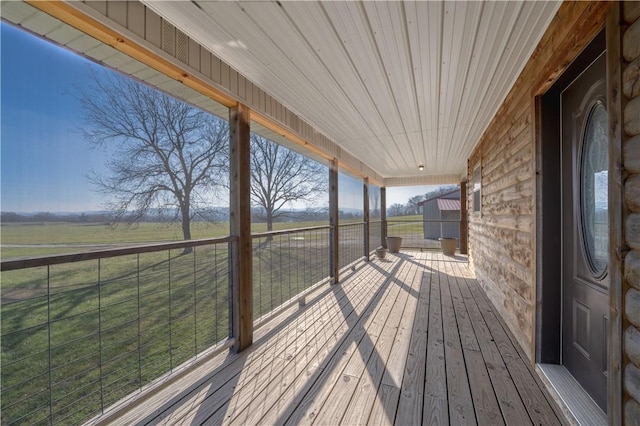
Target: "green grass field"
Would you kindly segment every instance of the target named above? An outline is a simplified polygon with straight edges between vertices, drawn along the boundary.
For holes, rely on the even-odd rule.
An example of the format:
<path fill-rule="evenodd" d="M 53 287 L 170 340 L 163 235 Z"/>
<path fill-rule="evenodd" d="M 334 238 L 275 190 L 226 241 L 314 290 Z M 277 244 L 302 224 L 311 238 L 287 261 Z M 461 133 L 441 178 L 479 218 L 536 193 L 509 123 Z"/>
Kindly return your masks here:
<path fill-rule="evenodd" d="M 413 215 L 409 216 L 395 217 L 388 218 L 388 223 L 387 234 L 390 235 L 404 236 L 406 234 L 419 234 L 423 232 L 423 219 L 422 215 Z"/>
<path fill-rule="evenodd" d="M 163 252 L 68 264 L 10 272 L 2 273 L 2 423 L 35 423 L 48 417 L 50 396 L 56 423 L 77 423 L 100 411 L 101 406 L 107 406 L 227 336 L 229 327 L 228 294 L 228 251 L 226 245 L 222 247 L 204 247 L 189 255 Z M 49 368 L 52 386 L 49 393 Z"/>
<path fill-rule="evenodd" d="M 4 272 L 0 278 L 2 352 L 0 357 L 2 388 L 2 424 L 48 423 L 50 400 L 55 424 L 76 424 L 86 420 L 120 399 L 229 336 L 229 261 L 228 242 L 194 248 L 190 254 L 177 249 Z M 327 277 L 329 265 L 329 230 L 322 229 L 254 239 L 253 275 L 254 281 L 254 320 L 266 314 L 309 287 Z M 131 227 L 60 223 L 3 224 L 1 228 L 2 259 L 80 252 L 142 243 L 181 240 L 179 225 L 145 223 Z M 348 225 L 340 229 L 340 267 L 344 266 L 364 255 L 363 228 L 359 225 Z M 193 229 L 193 239 L 224 237 L 228 234 L 228 223 L 207 224 L 195 223 Z M 390 218 L 390 232 L 421 232 L 421 223 L 395 224 L 393 220 L 422 220 L 417 217 Z M 275 223 L 276 230 L 327 225 L 319 222 Z M 375 224 L 371 244 L 379 245 L 379 224 Z M 252 232 L 266 232 L 266 224 L 254 224 Z"/>
<path fill-rule="evenodd" d="M 192 253 L 184 254 L 182 250 L 164 251 L 3 272 L 0 281 L 2 299 L 1 322 L 2 346 L 1 360 L 2 398 L 2 424 L 29 424 L 49 421 L 49 403 L 52 402 L 53 422 L 57 424 L 76 424 L 93 416 L 116 401 L 229 336 L 229 264 L 228 243 L 215 245 L 198 247 Z M 328 272 L 328 229 L 254 240 L 254 318 L 258 318 L 325 277 Z M 148 241 L 176 240 L 176 227 L 146 223 L 132 228 L 53 223 L 36 225 L 2 225 L 1 244 L 25 245 L 2 250 L 2 257 L 27 256 L 84 251 L 104 244 L 123 245 Z M 194 238 L 220 237 L 226 235 L 227 224 L 201 225 L 194 228 Z M 288 223 L 276 225 L 278 229 L 317 226 L 321 223 Z M 264 224 L 256 224 L 254 232 L 266 231 Z M 345 261 L 354 253 L 344 248 Z"/>
<path fill-rule="evenodd" d="M 439 249 L 440 244 L 437 238 L 433 239 L 424 239 L 424 232 L 423 215 L 409 215 L 411 216 L 392 217 L 388 218 L 387 227 L 387 236 L 398 236 L 403 238 L 403 247 L 419 248 L 426 249 Z"/>
<path fill-rule="evenodd" d="M 130 226 L 122 225 L 114 226 L 99 224 L 61 223 L 8 223 L 0 225 L 0 257 L 4 260 L 16 258 L 72 253 L 142 243 L 178 241 L 183 240 L 181 226 L 177 223 L 142 223 Z M 229 222 L 206 223 L 196 221 L 192 226 L 192 239 L 217 238 L 229 235 Z M 327 222 L 284 222 L 274 224 L 274 230 L 279 230 L 327 225 Z M 254 223 L 252 227 L 252 233 L 266 232 L 266 223 Z"/>

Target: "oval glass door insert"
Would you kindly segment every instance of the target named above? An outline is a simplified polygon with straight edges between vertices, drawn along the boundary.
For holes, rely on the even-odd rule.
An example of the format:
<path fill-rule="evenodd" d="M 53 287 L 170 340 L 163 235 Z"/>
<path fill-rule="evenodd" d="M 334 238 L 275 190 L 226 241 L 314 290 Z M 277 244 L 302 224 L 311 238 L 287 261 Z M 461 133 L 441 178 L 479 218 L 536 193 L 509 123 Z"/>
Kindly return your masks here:
<path fill-rule="evenodd" d="M 608 180 L 608 117 L 607 112 L 603 104 L 599 102 L 591 107 L 586 128 L 583 134 L 581 172 L 581 210 L 582 238 L 585 252 L 589 267 L 594 276 L 601 277 L 605 275 L 609 261 Z"/>

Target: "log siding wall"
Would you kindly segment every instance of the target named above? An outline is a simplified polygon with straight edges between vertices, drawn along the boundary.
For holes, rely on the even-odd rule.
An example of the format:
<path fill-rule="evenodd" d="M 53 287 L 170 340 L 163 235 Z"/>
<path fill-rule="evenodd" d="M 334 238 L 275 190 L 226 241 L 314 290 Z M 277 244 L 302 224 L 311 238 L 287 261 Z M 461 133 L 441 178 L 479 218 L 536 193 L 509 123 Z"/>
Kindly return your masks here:
<path fill-rule="evenodd" d="M 491 122 L 468 161 L 468 182 L 473 181 L 472 172 L 479 163 L 481 167 L 481 211 L 477 214 L 469 205 L 469 252 L 478 280 L 524 350 L 533 362 L 535 351 L 536 280 L 536 117 L 535 109 L 536 97 L 546 91 L 583 49 L 604 26 L 608 4 L 600 2 L 564 2 L 502 105 Z M 472 185 L 468 186 L 468 197 L 473 198 Z"/>
<path fill-rule="evenodd" d="M 474 168 L 481 165 L 482 192 L 481 213 L 475 213 L 469 205 L 470 260 L 474 265 L 479 281 L 533 362 L 535 353 L 536 273 L 536 176 L 536 124 L 535 99 L 549 88 L 604 24 L 608 5 L 601 3 L 579 3 L 564 3 L 530 60 L 468 161 L 468 180 L 471 181 Z M 620 20 L 621 52 L 618 65 L 621 72 L 621 127 L 622 163 L 619 171 L 624 179 L 624 196 L 622 202 L 623 228 L 612 232 L 622 232 L 624 241 L 617 256 L 622 261 L 611 265 L 623 268 L 623 283 L 623 368 L 622 383 L 624 390 L 622 415 L 624 424 L 639 424 L 640 414 L 640 2 L 625 1 L 621 3 L 622 16 Z M 473 196 L 471 184 L 467 189 L 469 198 Z M 614 414 L 617 410 L 615 405 L 609 405 Z M 623 249 L 626 245 L 630 249 L 626 254 Z M 620 400 L 609 403 L 620 404 Z"/>
<path fill-rule="evenodd" d="M 624 229 L 625 241 L 630 250 L 624 259 L 624 311 L 626 319 L 624 326 L 623 342 L 625 358 L 623 377 L 626 399 L 624 406 L 624 423 L 630 425 L 640 423 L 640 2 L 626 1 L 622 6 L 622 95 L 622 147 L 623 167 L 626 177 L 624 184 L 624 201 L 626 205 L 626 220 Z"/>

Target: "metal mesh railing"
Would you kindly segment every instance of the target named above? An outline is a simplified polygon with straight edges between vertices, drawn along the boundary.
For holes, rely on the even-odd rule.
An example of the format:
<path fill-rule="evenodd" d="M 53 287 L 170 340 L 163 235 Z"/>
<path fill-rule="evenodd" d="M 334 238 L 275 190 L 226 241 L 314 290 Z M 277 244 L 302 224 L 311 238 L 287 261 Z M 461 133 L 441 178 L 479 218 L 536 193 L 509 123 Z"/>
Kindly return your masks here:
<path fill-rule="evenodd" d="M 387 236 L 391 237 L 393 236 L 402 237 L 402 247 L 407 248 L 440 249 L 440 243 L 439 239 L 442 237 L 459 239 L 460 225 L 460 221 L 454 220 L 406 221 L 394 220 L 387 220 Z"/>
<path fill-rule="evenodd" d="M 1 332 L 2 424 L 76 424 L 102 412 L 110 405 L 229 337 L 230 325 L 230 301 L 229 238 L 151 245 L 87 253 L 2 262 L 2 319 Z"/>
<path fill-rule="evenodd" d="M 375 249 L 383 245 L 382 242 L 382 221 L 371 221 L 369 224 L 369 248 L 368 246 L 369 253 L 373 252 Z"/>
<path fill-rule="evenodd" d="M 230 251 L 233 238 L 225 238 L 141 246 L 92 252 L 2 262 L 1 340 L 2 424 L 79 423 L 105 410 L 109 406 L 230 337 L 231 322 L 230 302 L 231 292 Z M 296 301 L 301 293 L 328 279 L 329 269 L 331 226 L 314 227 L 257 234 L 253 235 L 253 295 L 254 319 L 267 318 L 279 308 Z M 448 235 L 460 226 L 458 221 L 397 221 L 389 220 L 387 235 L 403 237 L 403 247 L 437 248 L 439 235 Z M 369 246 L 365 248 L 365 222 L 341 224 L 338 228 L 340 270 L 364 258 L 366 250 L 372 251 L 381 244 L 382 221 L 369 222 Z M 429 236 L 436 224 L 440 229 L 438 236 Z"/>
<path fill-rule="evenodd" d="M 253 294 L 254 318 L 258 319 L 273 311 L 306 290 L 328 277 L 330 226 L 325 226 L 257 234 L 253 235 Z"/>
<path fill-rule="evenodd" d="M 364 242 L 365 222 L 359 222 L 357 223 L 352 223 L 339 225 L 339 253 L 339 268 L 341 269 L 354 262 L 364 257 L 365 253 Z"/>

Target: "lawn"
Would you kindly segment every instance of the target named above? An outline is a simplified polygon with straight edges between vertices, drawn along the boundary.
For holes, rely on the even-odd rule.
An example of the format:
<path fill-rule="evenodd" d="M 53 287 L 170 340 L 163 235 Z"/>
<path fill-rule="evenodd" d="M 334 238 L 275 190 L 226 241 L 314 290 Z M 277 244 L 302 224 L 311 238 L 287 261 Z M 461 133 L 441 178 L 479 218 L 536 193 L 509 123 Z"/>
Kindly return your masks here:
<path fill-rule="evenodd" d="M 415 234 L 423 232 L 423 219 L 422 215 L 410 215 L 408 216 L 392 217 L 388 218 L 388 235 L 395 235 L 402 236 L 402 234 Z"/>
<path fill-rule="evenodd" d="M 2 424 L 48 423 L 50 400 L 55 424 L 77 424 L 96 414 L 113 403 L 227 337 L 229 333 L 229 263 L 228 242 L 198 247 L 191 253 L 175 250 L 125 256 L 4 272 L 2 278 L 1 338 Z M 327 228 L 254 240 L 254 318 L 258 318 L 327 276 L 329 233 Z M 54 223 L 37 225 L 3 225 L 2 244 L 47 245 L 46 250 L 68 252 L 68 244 L 95 245 L 140 243 L 156 235 L 157 239 L 175 240 L 175 229 L 157 224 L 142 224 L 134 229 Z M 340 264 L 362 255 L 362 243 L 345 239 Z M 194 238 L 218 237 L 227 224 L 203 225 L 194 231 Z M 313 226 L 319 223 L 279 223 L 277 228 Z M 34 255 L 28 252 L 34 247 L 23 247 L 23 256 Z M 356 229 L 344 235 L 360 235 Z M 255 231 L 264 231 L 264 226 L 257 225 Z"/>
<path fill-rule="evenodd" d="M 205 246 L 185 256 L 181 251 L 153 253 L 60 265 L 44 268 L 4 272 L 2 276 L 2 423 L 32 423 L 47 419 L 51 397 L 55 423 L 79 423 L 107 406 L 228 336 L 229 323 L 228 284 L 228 249 L 225 245 Z"/>
<path fill-rule="evenodd" d="M 438 239 L 424 239 L 424 224 L 422 215 L 407 215 L 409 216 L 392 217 L 388 218 L 387 229 L 387 236 L 398 236 L 403 238 L 403 247 L 434 249 L 441 247 Z"/>
<path fill-rule="evenodd" d="M 141 243 L 179 241 L 183 239 L 181 226 L 177 223 L 142 223 L 129 226 L 123 225 L 114 226 L 96 223 L 87 224 L 77 223 L 53 222 L 55 223 L 3 223 L 0 229 L 0 254 L 3 260 L 20 257 L 28 257 L 80 252 Z M 204 223 L 195 221 L 192 225 L 192 239 L 217 238 L 229 235 L 229 222 Z M 280 230 L 327 225 L 327 222 L 283 222 L 274 224 L 274 230 Z M 266 232 L 266 223 L 252 223 L 252 233 Z"/>

